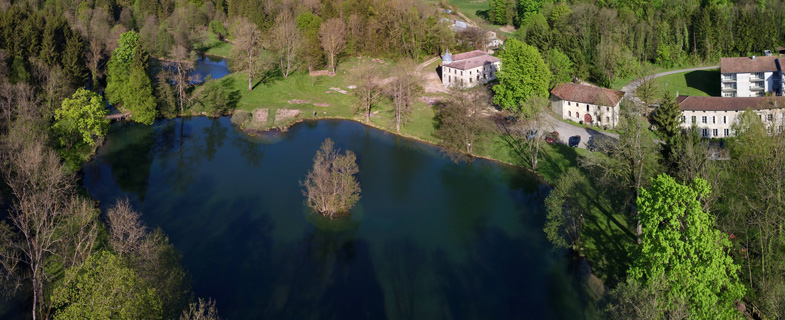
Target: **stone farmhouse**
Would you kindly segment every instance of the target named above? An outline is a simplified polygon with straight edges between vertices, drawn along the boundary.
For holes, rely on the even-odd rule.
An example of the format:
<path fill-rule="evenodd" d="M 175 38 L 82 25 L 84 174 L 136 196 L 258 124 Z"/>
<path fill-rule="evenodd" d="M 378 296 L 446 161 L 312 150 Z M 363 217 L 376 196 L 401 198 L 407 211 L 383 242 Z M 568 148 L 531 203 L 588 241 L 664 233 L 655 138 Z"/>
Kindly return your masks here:
<path fill-rule="evenodd" d="M 737 118 L 749 108 L 754 111 L 767 126 L 770 133 L 772 130 L 783 131 L 783 118 L 785 103 L 785 98 L 773 96 L 767 97 L 709 97 L 687 96 L 678 96 L 677 101 L 682 111 L 681 127 L 686 128 L 696 126 L 701 136 L 705 138 L 722 138 L 734 136 L 732 125 L 737 122 Z"/>
<path fill-rule="evenodd" d="M 442 58 L 441 73 L 442 82 L 445 87 L 472 87 L 496 79 L 496 72 L 501 68 L 501 60 L 488 54 L 487 52 L 479 50 L 453 55 L 447 50 Z"/>
<path fill-rule="evenodd" d="M 770 93 L 778 96 L 783 94 L 783 74 L 780 59 L 771 55 L 770 51 L 766 51 L 764 57 L 745 57 L 721 58 L 720 64 L 721 74 L 721 87 L 722 97 L 760 97 Z"/>
<path fill-rule="evenodd" d="M 552 110 L 564 119 L 571 120 L 582 124 L 599 126 L 614 127 L 618 124 L 619 116 L 619 104 L 625 94 L 622 91 L 607 89 L 594 86 L 570 83 L 559 83 L 551 92 L 550 100 Z"/>

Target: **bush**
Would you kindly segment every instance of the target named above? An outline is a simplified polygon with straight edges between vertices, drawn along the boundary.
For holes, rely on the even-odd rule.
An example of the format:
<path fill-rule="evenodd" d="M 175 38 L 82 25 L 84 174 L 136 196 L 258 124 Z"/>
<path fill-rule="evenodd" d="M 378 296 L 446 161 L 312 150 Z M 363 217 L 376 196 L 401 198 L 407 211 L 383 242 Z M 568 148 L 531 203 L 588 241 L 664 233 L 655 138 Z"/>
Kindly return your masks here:
<path fill-rule="evenodd" d="M 232 114 L 231 119 L 231 123 L 239 127 L 243 127 L 245 123 L 247 123 L 251 117 L 251 113 L 247 111 L 243 110 L 237 110 Z"/>

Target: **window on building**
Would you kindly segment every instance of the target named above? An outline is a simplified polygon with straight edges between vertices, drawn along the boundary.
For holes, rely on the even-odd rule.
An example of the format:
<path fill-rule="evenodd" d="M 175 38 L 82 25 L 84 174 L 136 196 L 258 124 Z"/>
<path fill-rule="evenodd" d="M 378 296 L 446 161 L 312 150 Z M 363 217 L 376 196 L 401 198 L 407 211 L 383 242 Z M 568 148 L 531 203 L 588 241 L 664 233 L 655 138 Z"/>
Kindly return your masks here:
<path fill-rule="evenodd" d="M 702 122 L 703 124 L 707 124 L 707 116 L 702 116 Z"/>
<path fill-rule="evenodd" d="M 725 137 L 729 137 L 730 136 L 729 131 L 731 130 L 727 129 L 724 129 L 724 135 Z"/>
<path fill-rule="evenodd" d="M 471 78 L 469 78 L 469 83 L 472 83 L 473 79 Z"/>
<path fill-rule="evenodd" d="M 697 124 L 696 120 L 696 116 L 692 116 L 691 119 L 691 123 L 693 124 Z"/>
<path fill-rule="evenodd" d="M 610 123 L 609 117 L 606 116 L 606 124 Z"/>
<path fill-rule="evenodd" d="M 718 135 L 718 129 L 713 129 L 713 137 L 717 137 Z"/>
<path fill-rule="evenodd" d="M 722 122 L 723 124 L 727 124 L 727 116 L 722 116 Z"/>
<path fill-rule="evenodd" d="M 571 111 L 568 111 L 568 117 L 571 117 Z"/>
<path fill-rule="evenodd" d="M 461 70 L 460 75 L 463 76 L 463 71 L 462 72 Z"/>
<path fill-rule="evenodd" d="M 572 103 L 568 101 L 568 106 L 572 105 L 570 104 Z"/>
<path fill-rule="evenodd" d="M 576 112 L 576 118 L 580 119 L 580 113 L 578 112 Z"/>
<path fill-rule="evenodd" d="M 687 119 L 686 120 L 686 116 L 682 116 L 681 118 L 681 122 L 684 123 L 686 123 Z"/>
<path fill-rule="evenodd" d="M 774 118 L 773 114 L 769 114 L 768 116 L 767 114 L 767 120 L 771 122 L 775 119 Z"/>
<path fill-rule="evenodd" d="M 709 135 L 709 129 L 702 129 L 702 137 L 708 137 Z"/>
<path fill-rule="evenodd" d="M 716 116 L 712 116 L 712 124 L 716 124 Z"/>
<path fill-rule="evenodd" d="M 586 108 L 587 112 L 591 111 L 589 110 L 589 106 L 587 103 Z"/>

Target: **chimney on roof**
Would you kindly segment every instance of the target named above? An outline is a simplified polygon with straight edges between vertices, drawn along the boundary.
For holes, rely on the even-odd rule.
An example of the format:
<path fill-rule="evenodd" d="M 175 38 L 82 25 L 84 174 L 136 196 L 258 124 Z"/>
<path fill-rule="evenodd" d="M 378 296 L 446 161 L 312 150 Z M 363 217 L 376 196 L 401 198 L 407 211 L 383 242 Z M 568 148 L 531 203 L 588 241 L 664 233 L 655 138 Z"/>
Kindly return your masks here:
<path fill-rule="evenodd" d="M 772 56 L 772 52 L 769 50 L 764 50 L 764 56 Z"/>
<path fill-rule="evenodd" d="M 755 60 L 756 57 L 754 55 L 750 57 L 752 58 L 750 59 Z"/>

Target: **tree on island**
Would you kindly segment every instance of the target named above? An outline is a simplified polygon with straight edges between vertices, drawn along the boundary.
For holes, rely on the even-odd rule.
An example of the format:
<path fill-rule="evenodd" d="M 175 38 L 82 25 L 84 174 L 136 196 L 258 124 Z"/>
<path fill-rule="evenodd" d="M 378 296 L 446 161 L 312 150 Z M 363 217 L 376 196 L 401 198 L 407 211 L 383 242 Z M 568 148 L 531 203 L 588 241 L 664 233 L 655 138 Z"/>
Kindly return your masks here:
<path fill-rule="evenodd" d="M 312 170 L 308 172 L 305 181 L 300 183 L 304 187 L 303 194 L 307 197 L 306 201 L 309 207 L 332 220 L 338 214 L 348 212 L 360 198 L 360 185 L 355 175 L 359 172 L 355 154 L 347 150 L 342 156 L 339 149 L 335 149 L 333 141 L 327 137 L 314 158 L 314 165 Z"/>
<path fill-rule="evenodd" d="M 494 103 L 505 109 L 516 110 L 520 107 L 522 102 L 526 101 L 535 96 L 547 97 L 551 78 L 551 72 L 535 47 L 523 43 L 513 38 L 506 41 L 504 50 L 499 52 L 499 57 L 502 61 L 502 68 L 497 74 L 499 84 L 493 87 L 494 93 Z"/>
<path fill-rule="evenodd" d="M 728 252 L 732 246 L 728 235 L 716 229 L 714 217 L 702 209 L 701 198 L 710 194 L 710 187 L 704 179 L 695 179 L 689 186 L 678 183 L 675 179 L 663 173 L 652 180 L 652 186 L 647 189 L 641 189 L 637 202 L 643 231 L 641 244 L 633 254 L 634 262 L 629 272 L 630 278 L 644 286 L 649 286 L 650 282 L 664 280 L 667 288 L 663 293 L 666 303 L 660 312 L 669 312 L 671 307 L 685 301 L 691 316 L 698 318 L 722 318 L 727 319 L 741 316 L 734 305 L 744 297 L 745 290 L 738 277 L 739 266 L 735 264 Z"/>

